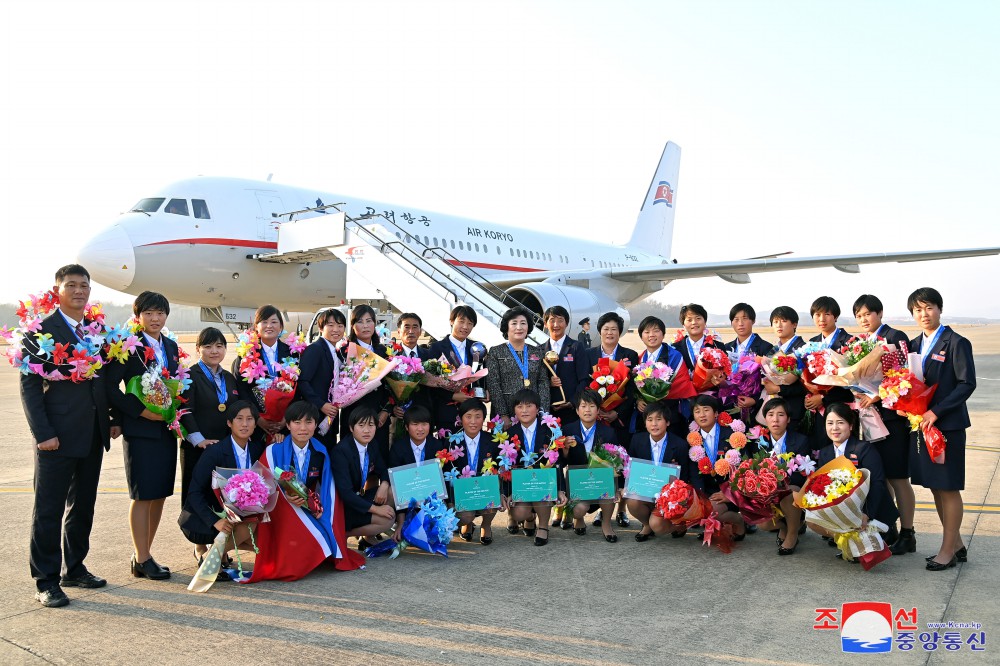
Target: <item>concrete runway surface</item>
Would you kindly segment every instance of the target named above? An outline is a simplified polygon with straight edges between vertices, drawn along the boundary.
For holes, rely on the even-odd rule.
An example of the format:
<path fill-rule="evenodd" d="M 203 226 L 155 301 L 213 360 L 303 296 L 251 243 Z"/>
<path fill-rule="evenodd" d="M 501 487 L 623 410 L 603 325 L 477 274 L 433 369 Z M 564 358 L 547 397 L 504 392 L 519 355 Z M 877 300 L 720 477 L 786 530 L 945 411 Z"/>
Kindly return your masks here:
<path fill-rule="evenodd" d="M 941 534 L 929 492 L 918 487 L 918 553 L 891 558 L 869 572 L 843 562 L 812 532 L 803 537 L 795 556 L 778 558 L 773 536 L 762 532 L 750 536 L 729 556 L 703 546 L 695 537 L 633 541 L 639 523 L 618 531 L 622 541 L 608 545 L 596 527 L 580 538 L 571 531 L 553 530 L 548 546 L 536 549 L 524 536 L 508 536 L 500 518 L 492 546 L 453 541 L 449 560 L 408 550 L 400 560 L 371 559 L 365 570 L 347 573 L 322 569 L 295 583 L 216 584 L 208 594 L 192 594 L 185 589 L 196 566 L 189 544 L 178 530 L 179 493 L 168 499 L 153 553 L 175 573 L 168 582 L 153 582 L 129 576 L 128 504 L 119 440 L 105 458 L 88 567 L 110 581 L 102 590 L 67 589 L 72 604 L 62 609 L 43 609 L 36 601 L 27 563 L 33 468 L 32 443 L 21 408 L 16 374 L 5 362 L 0 372 L 0 460 L 0 508 L 5 534 L 0 551 L 0 664 L 101 663 L 195 664 L 208 661 L 229 663 L 444 664 L 462 663 L 606 665 L 683 663 L 818 664 L 859 663 L 855 656 L 842 653 L 839 630 L 814 630 L 818 608 L 837 608 L 848 601 L 888 602 L 893 610 L 917 608 L 919 635 L 932 622 L 979 622 L 986 637 L 986 651 L 973 653 L 965 642 L 972 630 L 960 629 L 962 649 L 926 651 L 919 642 L 907 653 L 894 646 L 884 663 L 999 663 L 995 622 L 1000 492 L 997 475 L 1000 446 L 994 434 L 1000 426 L 1000 355 L 978 355 L 979 386 L 969 406 L 974 410 L 969 442 L 963 535 L 970 550 L 969 562 L 941 573 L 925 572 L 923 556 L 937 552 Z"/>

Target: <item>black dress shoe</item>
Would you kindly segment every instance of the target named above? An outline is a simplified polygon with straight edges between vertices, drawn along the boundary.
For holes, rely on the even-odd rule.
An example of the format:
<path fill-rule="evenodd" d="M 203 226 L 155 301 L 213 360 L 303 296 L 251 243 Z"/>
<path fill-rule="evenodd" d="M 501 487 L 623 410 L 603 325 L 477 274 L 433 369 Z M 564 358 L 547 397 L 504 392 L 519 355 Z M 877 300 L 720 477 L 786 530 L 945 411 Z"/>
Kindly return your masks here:
<path fill-rule="evenodd" d="M 739 542 L 743 541 L 746 537 L 746 533 L 741 533 L 743 534 L 733 534 L 732 539 L 735 542 Z"/>
<path fill-rule="evenodd" d="M 529 527 L 525 526 L 523 530 L 526 536 L 530 538 L 530 537 L 534 537 L 536 533 L 536 529 L 546 529 L 546 532 L 548 532 L 547 528 L 537 528 L 533 526 L 529 528 Z"/>
<path fill-rule="evenodd" d="M 615 543 L 619 540 L 617 534 L 611 534 L 609 535 L 605 534 L 604 537 L 608 543 Z"/>
<path fill-rule="evenodd" d="M 164 571 L 169 572 L 171 572 L 170 571 L 169 567 L 168 567 L 161 565 L 157 562 L 151 556 L 150 559 L 152 560 L 154 565 Z"/>
<path fill-rule="evenodd" d="M 794 554 L 796 550 L 798 545 L 798 540 L 791 548 L 786 548 L 779 544 L 778 553 L 779 556 L 788 556 Z"/>
<path fill-rule="evenodd" d="M 890 545 L 889 550 L 894 555 L 900 555 L 915 552 L 916 548 L 915 530 L 903 528 L 899 533 L 898 537 L 895 542 Z"/>
<path fill-rule="evenodd" d="M 491 536 L 485 536 L 485 531 L 481 526 L 480 531 L 480 543 L 483 545 L 490 545 L 493 541 L 492 535 L 492 531 L 489 527 L 485 529 L 490 529 Z"/>
<path fill-rule="evenodd" d="M 171 574 L 158 566 L 151 557 L 144 562 L 138 563 L 133 556 L 131 564 L 131 572 L 133 577 L 139 578 L 144 577 L 153 580 L 165 580 L 170 578 Z"/>
<path fill-rule="evenodd" d="M 69 604 L 69 599 L 60 587 L 57 585 L 43 590 L 37 591 L 35 595 L 35 599 L 40 602 L 43 606 L 52 608 L 65 606 Z"/>
<path fill-rule="evenodd" d="M 364 537 L 358 539 L 357 543 L 357 547 L 358 551 L 363 552 L 367 549 L 374 546 L 375 544 L 369 541 Z"/>
<path fill-rule="evenodd" d="M 546 537 L 544 538 L 537 536 L 534 539 L 534 546 L 545 546 L 548 542 L 548 528 L 537 528 L 539 532 L 543 530 L 546 531 Z M 536 532 L 532 529 L 532 533 Z M 524 531 L 527 533 L 527 530 Z"/>
<path fill-rule="evenodd" d="M 464 526 L 460 533 L 460 537 L 467 542 L 471 542 L 474 534 L 474 526 L 467 529 Z"/>
<path fill-rule="evenodd" d="M 955 558 L 959 563 L 963 563 L 967 562 L 967 548 L 963 546 L 962 548 L 955 552 Z M 924 558 L 926 562 L 932 561 L 937 555 L 931 555 Z"/>
<path fill-rule="evenodd" d="M 745 526 L 745 533 L 750 534 L 756 533 L 758 531 L 758 527 L 757 526 L 752 524 L 749 524 Z"/>
<path fill-rule="evenodd" d="M 515 535 L 519 533 L 520 529 L 517 523 L 511 523 L 506 526 L 508 533 Z"/>
<path fill-rule="evenodd" d="M 561 523 L 561 529 L 566 530 L 570 530 L 573 526 L 573 521 L 563 520 Z"/>
<path fill-rule="evenodd" d="M 687 531 L 686 529 L 682 530 L 676 531 L 671 532 L 671 538 L 677 539 L 678 538 L 682 538 L 686 535 Z"/>
<path fill-rule="evenodd" d="M 595 527 L 599 527 L 602 525 L 603 511 L 599 511 L 597 515 L 594 519 L 591 524 Z"/>
<path fill-rule="evenodd" d="M 841 559 L 847 561 L 848 563 L 857 564 L 861 562 L 858 559 L 848 558 L 845 559 L 842 552 L 838 552 L 835 556 L 837 559 Z"/>
<path fill-rule="evenodd" d="M 640 532 L 636 533 L 634 537 L 636 542 L 644 542 L 656 536 L 654 533 L 643 534 L 640 530 Z"/>
<path fill-rule="evenodd" d="M 618 525 L 622 527 L 630 527 L 630 521 L 627 514 L 623 511 L 620 511 L 617 516 L 616 520 Z"/>
<path fill-rule="evenodd" d="M 90 589 L 94 589 L 103 587 L 108 583 L 105 579 L 98 577 L 86 570 L 83 574 L 73 577 L 63 577 L 60 584 L 64 587 L 78 587 Z"/>
<path fill-rule="evenodd" d="M 930 571 L 942 571 L 956 566 L 957 562 L 957 558 L 954 555 L 949 562 L 943 564 L 938 562 L 933 559 L 926 564 L 926 569 Z"/>
<path fill-rule="evenodd" d="M 798 528 L 798 533 L 800 536 L 805 534 L 807 529 L 807 524 L 803 521 L 800 525 L 799 530 Z"/>
<path fill-rule="evenodd" d="M 559 527 L 562 523 L 562 519 L 560 516 L 556 516 L 552 521 L 551 523 L 551 527 Z"/>

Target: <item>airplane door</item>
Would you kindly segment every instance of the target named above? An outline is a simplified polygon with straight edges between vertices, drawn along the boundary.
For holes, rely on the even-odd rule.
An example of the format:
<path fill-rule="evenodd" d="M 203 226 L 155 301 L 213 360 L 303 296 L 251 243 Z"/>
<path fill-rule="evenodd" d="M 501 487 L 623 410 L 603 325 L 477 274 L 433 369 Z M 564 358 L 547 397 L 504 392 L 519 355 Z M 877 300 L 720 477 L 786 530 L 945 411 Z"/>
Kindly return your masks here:
<path fill-rule="evenodd" d="M 258 218 L 257 230 L 259 239 L 266 239 L 276 237 L 276 226 L 282 220 L 272 215 L 289 212 L 284 206 L 280 197 L 276 193 L 256 191 L 256 196 L 258 203 L 260 212 Z"/>

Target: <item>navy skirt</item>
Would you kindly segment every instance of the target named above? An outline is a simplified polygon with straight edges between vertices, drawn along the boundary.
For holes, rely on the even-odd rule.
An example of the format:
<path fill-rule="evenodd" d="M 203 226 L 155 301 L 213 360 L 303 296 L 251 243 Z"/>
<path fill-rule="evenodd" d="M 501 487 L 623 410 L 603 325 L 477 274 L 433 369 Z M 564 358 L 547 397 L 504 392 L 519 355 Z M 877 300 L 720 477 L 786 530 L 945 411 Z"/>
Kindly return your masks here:
<path fill-rule="evenodd" d="M 942 431 L 947 440 L 944 464 L 937 464 L 931 460 L 926 447 L 921 437 L 918 451 L 918 432 L 910 433 L 910 474 L 912 482 L 930 489 L 941 490 L 963 490 L 965 478 L 965 458 L 966 430 L 954 430 Z"/>
<path fill-rule="evenodd" d="M 910 477 L 910 467 L 909 463 L 910 451 L 910 429 L 908 420 L 892 420 L 884 421 L 889 434 L 886 439 L 874 442 L 874 446 L 880 455 L 883 466 L 886 479 L 904 479 Z"/>
<path fill-rule="evenodd" d="M 123 447 L 126 477 L 130 499 L 143 501 L 166 498 L 173 494 L 175 482 L 178 450 L 177 438 L 165 428 L 157 438 L 126 436 L 123 440 Z"/>

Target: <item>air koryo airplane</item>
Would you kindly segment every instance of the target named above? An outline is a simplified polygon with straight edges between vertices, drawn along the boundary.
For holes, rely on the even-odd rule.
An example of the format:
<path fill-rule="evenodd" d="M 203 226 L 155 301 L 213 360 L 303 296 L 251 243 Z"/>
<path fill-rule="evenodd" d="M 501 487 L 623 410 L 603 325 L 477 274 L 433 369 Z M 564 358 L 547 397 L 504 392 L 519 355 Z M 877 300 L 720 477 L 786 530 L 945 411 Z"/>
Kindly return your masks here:
<path fill-rule="evenodd" d="M 627 317 L 626 308 L 674 280 L 712 276 L 734 283 L 749 283 L 753 273 L 827 267 L 856 274 L 861 264 L 917 261 L 996 255 L 1000 247 L 800 258 L 772 256 L 709 263 L 679 264 L 670 258 L 681 148 L 670 141 L 665 147 L 628 242 L 619 246 L 578 237 L 505 226 L 268 182 L 199 176 L 174 183 L 139 202 L 84 245 L 78 258 L 101 284 L 133 295 L 148 289 L 161 291 L 174 302 L 202 306 L 204 320 L 244 324 L 258 305 L 273 302 L 288 311 L 312 311 L 353 297 L 350 277 L 367 265 L 372 268 L 353 284 L 365 282 L 397 309 L 416 311 L 429 318 L 418 292 L 438 286 L 443 306 L 493 300 L 492 310 L 501 312 L 516 299 L 538 313 L 555 304 L 567 307 L 573 322 L 614 309 Z M 448 331 L 427 330 L 438 338 Z M 389 256 L 395 264 L 376 263 Z"/>

